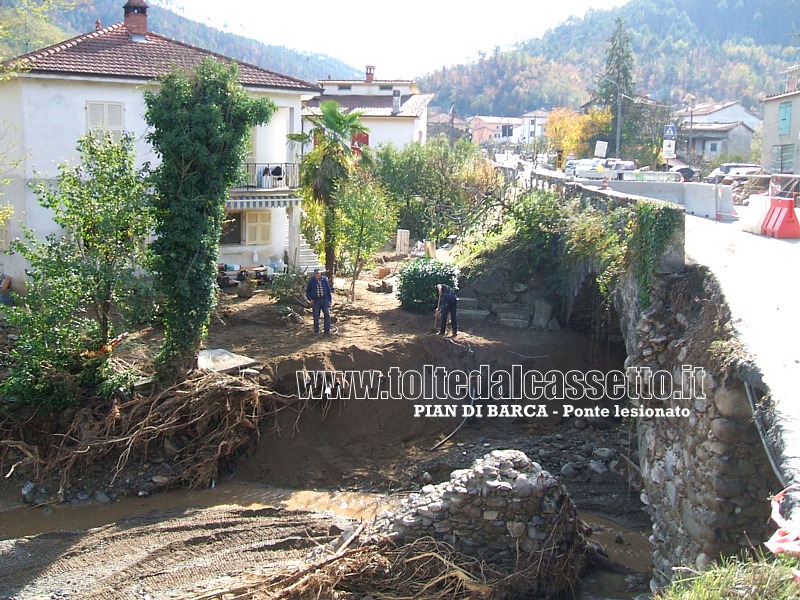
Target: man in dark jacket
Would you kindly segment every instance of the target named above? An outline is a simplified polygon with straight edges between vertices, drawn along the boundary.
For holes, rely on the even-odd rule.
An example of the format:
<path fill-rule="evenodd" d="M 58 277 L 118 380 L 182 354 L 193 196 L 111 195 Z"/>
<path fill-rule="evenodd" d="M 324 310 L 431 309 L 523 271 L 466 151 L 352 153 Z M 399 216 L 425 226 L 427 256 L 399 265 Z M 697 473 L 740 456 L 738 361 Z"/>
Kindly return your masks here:
<path fill-rule="evenodd" d="M 330 305 L 332 301 L 331 287 L 328 278 L 320 273 L 320 269 L 314 269 L 314 274 L 309 280 L 306 289 L 306 297 L 313 307 L 314 333 L 319 335 L 319 321 L 320 311 L 322 311 L 324 316 L 324 335 L 331 335 L 331 330 Z"/>
<path fill-rule="evenodd" d="M 450 287 L 444 284 L 438 284 L 437 289 L 439 297 L 440 320 L 439 329 L 439 335 L 444 335 L 446 330 L 448 312 L 450 314 L 452 333 L 455 338 L 458 332 L 457 317 L 457 297 Z"/>

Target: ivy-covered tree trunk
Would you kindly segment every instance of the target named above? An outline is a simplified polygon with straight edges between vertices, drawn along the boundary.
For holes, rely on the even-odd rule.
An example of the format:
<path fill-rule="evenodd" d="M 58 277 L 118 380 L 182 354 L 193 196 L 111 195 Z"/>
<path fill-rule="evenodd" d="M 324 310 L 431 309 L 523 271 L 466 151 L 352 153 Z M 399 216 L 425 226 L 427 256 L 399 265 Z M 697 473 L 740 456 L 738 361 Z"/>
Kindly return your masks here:
<path fill-rule="evenodd" d="M 153 245 L 156 280 L 163 299 L 164 343 L 157 358 L 162 376 L 190 368 L 205 337 L 216 300 L 215 287 L 216 265 L 228 191 L 236 181 L 244 161 L 249 131 L 255 125 L 268 122 L 277 107 L 270 100 L 250 98 L 238 82 L 238 67 L 206 59 L 191 76 L 177 71 L 162 78 L 160 91 L 145 93 L 147 123 L 154 129 L 147 137 L 162 161 L 156 172 L 156 239 Z"/>

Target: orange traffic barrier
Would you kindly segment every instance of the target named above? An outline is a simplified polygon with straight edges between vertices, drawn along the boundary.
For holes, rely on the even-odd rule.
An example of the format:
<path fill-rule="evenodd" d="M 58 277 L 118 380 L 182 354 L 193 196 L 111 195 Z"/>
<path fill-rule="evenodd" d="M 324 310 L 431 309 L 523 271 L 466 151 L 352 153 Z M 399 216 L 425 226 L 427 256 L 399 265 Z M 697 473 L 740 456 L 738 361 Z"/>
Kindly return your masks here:
<path fill-rule="evenodd" d="M 761 226 L 760 233 L 763 235 L 768 235 L 767 230 L 772 227 L 772 225 L 775 221 L 779 198 L 772 195 L 770 195 L 769 202 L 770 200 L 770 205 L 764 218 Z"/>
<path fill-rule="evenodd" d="M 794 205 L 795 202 L 793 198 L 772 198 L 772 205 L 765 221 L 762 233 L 776 238 L 791 239 L 800 238 L 800 223 L 795 212 Z"/>

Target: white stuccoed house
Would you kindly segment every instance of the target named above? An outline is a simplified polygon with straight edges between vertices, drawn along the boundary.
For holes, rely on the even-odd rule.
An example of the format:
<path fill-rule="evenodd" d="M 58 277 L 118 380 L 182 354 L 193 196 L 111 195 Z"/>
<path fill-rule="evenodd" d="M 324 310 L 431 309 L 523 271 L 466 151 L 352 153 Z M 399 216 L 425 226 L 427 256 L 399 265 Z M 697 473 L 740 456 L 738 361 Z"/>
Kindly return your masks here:
<path fill-rule="evenodd" d="M 22 236 L 23 225 L 43 237 L 58 230 L 49 211 L 40 207 L 29 186 L 35 177 L 55 178 L 60 162 L 78 163 L 77 139 L 93 128 L 132 132 L 139 165 L 149 161 L 154 167 L 159 160 L 145 140 L 146 129 L 143 90 L 156 85 L 155 78 L 177 68 L 191 70 L 207 57 L 228 63 L 233 59 L 161 36 L 147 29 L 147 3 L 143 0 L 128 0 L 123 9 L 124 21 L 107 27 L 97 26 L 96 30 L 15 59 L 23 68 L 17 76 L 0 82 L 0 105 L 8 159 L 20 159 L 8 175 L 11 179 L 0 197 L 0 204 L 10 204 L 15 211 L 12 220 L 0 234 L 0 250 L 6 250 L 11 239 Z M 319 85 L 239 62 L 239 81 L 253 97 L 269 97 L 279 108 L 267 125 L 254 127 L 251 151 L 246 163 L 247 178 L 230 191 L 225 207 L 230 221 L 221 239 L 219 263 L 252 266 L 283 260 L 301 270 L 319 265 L 316 257 L 309 253 L 300 233 L 301 200 L 298 194 L 299 148 L 287 142 L 287 134 L 301 131 L 302 102 L 322 92 Z M 0 272 L 12 276 L 14 290 L 24 287 L 26 262 L 19 256 L 0 253 Z"/>

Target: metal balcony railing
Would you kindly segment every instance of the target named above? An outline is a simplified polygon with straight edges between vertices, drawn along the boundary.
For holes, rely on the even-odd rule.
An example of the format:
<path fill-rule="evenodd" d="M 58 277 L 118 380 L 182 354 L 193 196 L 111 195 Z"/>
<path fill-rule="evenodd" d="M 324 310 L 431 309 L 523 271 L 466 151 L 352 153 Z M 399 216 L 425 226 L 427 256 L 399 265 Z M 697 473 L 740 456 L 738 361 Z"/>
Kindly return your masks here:
<path fill-rule="evenodd" d="M 299 187 L 299 165 L 295 163 L 245 163 L 242 179 L 233 187 L 237 189 L 295 189 Z"/>

